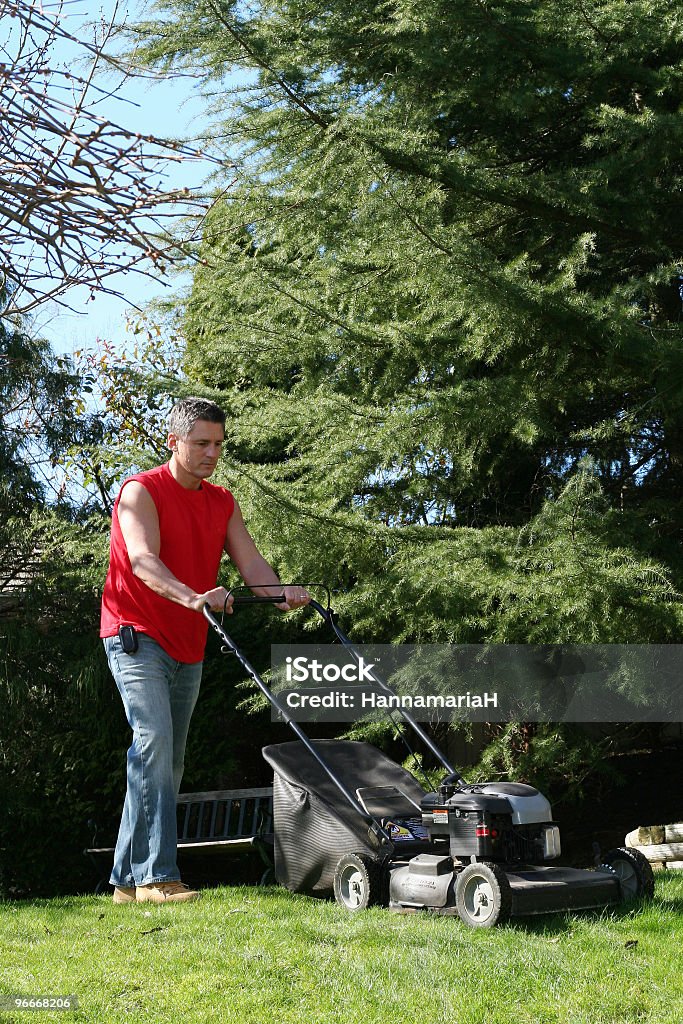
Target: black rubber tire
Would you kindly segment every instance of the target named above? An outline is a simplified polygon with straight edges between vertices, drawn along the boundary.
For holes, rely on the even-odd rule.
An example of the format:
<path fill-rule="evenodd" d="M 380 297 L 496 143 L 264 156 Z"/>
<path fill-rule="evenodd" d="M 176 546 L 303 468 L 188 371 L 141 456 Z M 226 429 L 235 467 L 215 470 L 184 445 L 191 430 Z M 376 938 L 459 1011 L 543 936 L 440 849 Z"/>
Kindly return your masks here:
<path fill-rule="evenodd" d="M 654 894 L 654 877 L 651 866 L 647 859 L 640 851 L 625 847 L 611 849 L 602 859 L 603 864 L 614 871 L 619 879 L 623 903 L 638 899 L 651 899 Z"/>
<path fill-rule="evenodd" d="M 455 901 L 458 914 L 463 922 L 472 928 L 489 928 L 507 921 L 511 915 L 512 903 L 512 893 L 507 876 L 499 865 L 489 862 L 468 864 L 457 876 L 455 887 Z"/>
<path fill-rule="evenodd" d="M 382 865 L 366 855 L 349 853 L 341 857 L 335 867 L 333 886 L 335 899 L 344 909 L 354 912 L 382 902 L 383 887 L 382 882 Z"/>

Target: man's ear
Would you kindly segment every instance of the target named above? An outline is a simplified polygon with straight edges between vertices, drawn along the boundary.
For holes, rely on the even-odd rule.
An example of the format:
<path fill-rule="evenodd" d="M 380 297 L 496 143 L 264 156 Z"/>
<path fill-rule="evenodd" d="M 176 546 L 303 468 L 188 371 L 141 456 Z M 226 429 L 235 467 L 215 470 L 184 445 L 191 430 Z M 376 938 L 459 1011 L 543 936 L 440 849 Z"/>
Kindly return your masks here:
<path fill-rule="evenodd" d="M 173 433 L 169 433 L 167 443 L 168 448 L 173 452 L 177 452 L 178 448 L 178 439 L 177 435 Z"/>

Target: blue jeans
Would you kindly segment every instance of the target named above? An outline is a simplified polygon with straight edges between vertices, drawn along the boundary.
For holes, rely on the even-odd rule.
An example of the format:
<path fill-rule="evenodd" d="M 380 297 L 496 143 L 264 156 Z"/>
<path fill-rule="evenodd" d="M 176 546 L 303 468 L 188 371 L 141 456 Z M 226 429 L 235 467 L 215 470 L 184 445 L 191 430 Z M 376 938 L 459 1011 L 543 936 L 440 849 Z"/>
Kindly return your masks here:
<path fill-rule="evenodd" d="M 172 659 L 155 640 L 138 633 L 139 647 L 135 654 L 125 654 L 117 636 L 104 639 L 104 646 L 111 671 L 122 698 L 127 718 L 133 732 L 133 741 L 127 753 L 127 788 L 110 881 L 112 885 L 130 887 L 180 879 L 176 860 L 177 842 L 176 801 L 183 773 L 185 748 L 190 721 L 200 687 L 202 663 L 185 664 Z"/>

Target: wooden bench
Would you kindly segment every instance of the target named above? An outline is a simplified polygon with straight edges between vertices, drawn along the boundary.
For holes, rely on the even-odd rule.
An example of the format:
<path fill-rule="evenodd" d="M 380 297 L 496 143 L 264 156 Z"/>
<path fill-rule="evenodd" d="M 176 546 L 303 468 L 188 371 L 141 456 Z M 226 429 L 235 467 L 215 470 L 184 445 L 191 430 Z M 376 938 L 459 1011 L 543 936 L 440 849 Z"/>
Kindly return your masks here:
<path fill-rule="evenodd" d="M 217 875 L 219 858 L 254 849 L 260 858 L 264 868 L 261 881 L 265 880 L 272 868 L 273 828 L 273 787 L 212 791 L 180 794 L 177 801 L 178 821 L 178 862 L 181 869 L 185 866 L 196 872 L 199 866 L 204 874 Z M 100 875 L 104 864 L 110 867 L 113 860 L 114 848 L 96 846 L 96 832 L 92 844 L 84 851 L 95 865 Z M 100 879 L 96 891 L 105 891 L 109 884 L 108 877 Z M 210 865 L 205 862 L 208 857 L 214 858 Z"/>

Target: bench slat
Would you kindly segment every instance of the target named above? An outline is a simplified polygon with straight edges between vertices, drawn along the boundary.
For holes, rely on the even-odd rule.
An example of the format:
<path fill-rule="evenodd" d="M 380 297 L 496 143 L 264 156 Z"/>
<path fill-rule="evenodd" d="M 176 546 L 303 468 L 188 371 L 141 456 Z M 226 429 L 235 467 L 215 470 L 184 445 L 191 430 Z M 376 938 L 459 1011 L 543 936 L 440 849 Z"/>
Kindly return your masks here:
<path fill-rule="evenodd" d="M 239 799 L 253 797 L 272 797 L 273 790 L 272 787 L 263 787 L 259 788 L 250 788 L 189 793 L 182 793 L 178 795 L 177 801 L 179 804 L 191 802 L 206 801 L 211 801 L 225 799 Z"/>
<path fill-rule="evenodd" d="M 272 833 L 272 786 L 249 789 L 223 790 L 180 794 L 178 798 L 179 850 L 201 850 L 205 852 L 251 847 L 261 837 Z M 86 849 L 85 853 L 95 856 L 113 855 L 114 847 Z"/>

